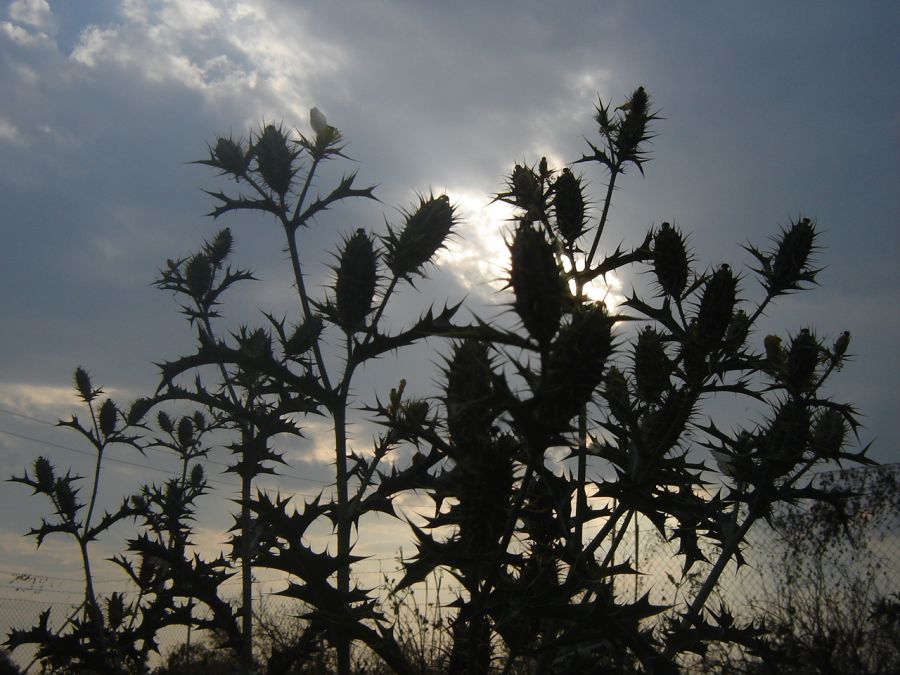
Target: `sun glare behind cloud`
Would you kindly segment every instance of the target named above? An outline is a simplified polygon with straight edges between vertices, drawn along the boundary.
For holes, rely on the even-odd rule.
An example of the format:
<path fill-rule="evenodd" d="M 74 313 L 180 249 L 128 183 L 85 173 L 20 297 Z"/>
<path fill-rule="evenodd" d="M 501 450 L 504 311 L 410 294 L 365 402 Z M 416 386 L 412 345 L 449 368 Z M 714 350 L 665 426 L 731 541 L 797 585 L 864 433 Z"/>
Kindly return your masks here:
<path fill-rule="evenodd" d="M 498 201 L 486 203 L 483 195 L 471 192 L 450 190 L 451 201 L 456 207 L 460 223 L 457 229 L 458 234 L 439 255 L 438 263 L 453 274 L 462 285 L 472 293 L 486 297 L 505 290 L 507 283 L 506 277 L 509 266 L 509 251 L 507 242 L 511 236 L 514 211 L 512 206 Z M 585 285 L 584 292 L 591 300 L 603 302 L 612 310 L 626 299 L 622 292 L 623 284 L 616 274 L 612 272 Z"/>

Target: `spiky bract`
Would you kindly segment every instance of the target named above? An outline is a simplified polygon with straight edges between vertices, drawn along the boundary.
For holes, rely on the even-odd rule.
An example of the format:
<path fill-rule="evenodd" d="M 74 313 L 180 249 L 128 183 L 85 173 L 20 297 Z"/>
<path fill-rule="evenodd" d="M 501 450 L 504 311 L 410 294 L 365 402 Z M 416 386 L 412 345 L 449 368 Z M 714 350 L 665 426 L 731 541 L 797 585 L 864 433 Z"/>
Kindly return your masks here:
<path fill-rule="evenodd" d="M 565 242 L 567 246 L 571 247 L 583 232 L 585 224 L 585 201 L 582 188 L 581 180 L 572 173 L 568 168 L 564 168 L 553 184 L 553 204 L 555 212 L 555 222 L 557 231 Z"/>
<path fill-rule="evenodd" d="M 518 228 L 510 248 L 511 256 L 510 284 L 515 294 L 514 307 L 529 334 L 536 340 L 542 349 L 546 348 L 558 330 L 562 314 L 566 287 L 551 243 L 547 241 L 543 231 L 523 222 Z"/>
<path fill-rule="evenodd" d="M 683 236 L 679 230 L 664 222 L 654 236 L 653 263 L 657 280 L 664 294 L 680 300 L 687 283 L 689 268 L 688 254 Z"/>
<path fill-rule="evenodd" d="M 444 247 L 456 223 L 455 210 L 446 195 L 432 196 L 421 198 L 419 204 L 413 211 L 405 213 L 405 223 L 399 233 L 388 227 L 388 234 L 384 237 L 385 253 L 385 262 L 390 270 L 396 277 L 411 280 L 413 275 L 424 276 L 424 270 L 427 264 L 433 261 L 435 254 Z"/>
<path fill-rule="evenodd" d="M 258 135 L 252 150 L 257 162 L 257 168 L 265 183 L 274 192 L 282 198 L 289 191 L 296 169 L 294 162 L 298 155 L 298 151 L 289 147 L 289 140 L 282 128 L 269 124 Z"/>
<path fill-rule="evenodd" d="M 361 227 L 343 243 L 338 257 L 339 261 L 336 271 L 336 277 L 334 286 L 336 299 L 336 314 L 338 323 L 345 332 L 351 333 L 364 328 L 368 316 L 371 311 L 377 280 L 377 255 L 374 249 L 372 239 Z"/>
<path fill-rule="evenodd" d="M 722 264 L 712 275 L 707 282 L 701 299 L 696 321 L 697 337 L 706 348 L 713 348 L 721 342 L 732 319 L 736 299 L 737 281 L 732 272 L 730 266 Z"/>

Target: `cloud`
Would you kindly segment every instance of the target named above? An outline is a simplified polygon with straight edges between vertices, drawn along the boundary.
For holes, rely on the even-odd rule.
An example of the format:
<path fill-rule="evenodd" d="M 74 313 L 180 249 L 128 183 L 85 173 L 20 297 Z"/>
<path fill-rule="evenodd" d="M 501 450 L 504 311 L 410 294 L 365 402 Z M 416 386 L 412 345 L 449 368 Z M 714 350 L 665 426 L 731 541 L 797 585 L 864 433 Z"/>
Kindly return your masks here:
<path fill-rule="evenodd" d="M 10 5 L 8 12 L 9 17 L 14 21 L 25 24 L 38 29 L 46 29 L 51 28 L 54 24 L 54 18 L 47 0 L 14 0 Z"/>
<path fill-rule="evenodd" d="M 212 104 L 242 99 L 244 107 L 252 103 L 247 122 L 257 122 L 259 117 L 289 115 L 295 119 L 305 119 L 305 111 L 312 106 L 310 92 L 312 84 L 321 79 L 334 77 L 342 65 L 342 49 L 316 36 L 302 10 L 282 11 L 265 3 L 250 4 L 238 1 L 214 3 L 189 0 L 166 0 L 160 3 L 133 0 L 122 5 L 118 21 L 85 27 L 71 54 L 71 60 L 90 68 L 117 68 L 134 73 L 150 82 L 177 83 L 199 92 Z"/>

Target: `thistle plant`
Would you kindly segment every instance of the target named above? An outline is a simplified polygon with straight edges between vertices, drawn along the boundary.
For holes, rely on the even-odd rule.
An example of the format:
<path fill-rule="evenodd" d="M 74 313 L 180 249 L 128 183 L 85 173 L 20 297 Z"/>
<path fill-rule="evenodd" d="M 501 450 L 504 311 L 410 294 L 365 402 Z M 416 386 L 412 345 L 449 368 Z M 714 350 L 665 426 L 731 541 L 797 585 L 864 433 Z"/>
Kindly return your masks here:
<path fill-rule="evenodd" d="M 545 162 L 515 166 L 498 198 L 517 209 L 508 280 L 517 326 L 479 324 L 456 332 L 460 338 L 446 367 L 444 406 L 412 432 L 408 421 L 382 408 L 387 428 L 428 448 L 419 465 L 436 467 L 416 483 L 432 497 L 436 509 L 423 528 L 413 527 L 418 553 L 407 562 L 400 588 L 418 582 L 438 567 L 449 570 L 460 582 L 447 672 L 488 673 L 502 656 L 504 673 L 521 666 L 530 672 L 604 672 L 606 665 L 631 663 L 648 672 L 675 672 L 684 653 L 704 650 L 710 642 L 730 642 L 761 650 L 761 625 L 739 624 L 727 609 L 709 610 L 705 605 L 728 563 L 742 561 L 741 546 L 749 529 L 780 503 L 806 499 L 839 502 L 840 495 L 820 491 L 804 480 L 814 465 L 835 461 L 867 462 L 864 451 L 852 454 L 845 446 L 859 427 L 853 407 L 823 396 L 821 388 L 845 360 L 849 335 L 843 332 L 830 349 L 806 327 L 785 340 L 771 335 L 758 345 L 753 325 L 775 298 L 814 283 L 817 233 L 812 219 L 800 218 L 780 233 L 771 252 L 749 247 L 763 292 L 758 300 L 745 299 L 746 278 L 725 264 L 698 271 L 685 235 L 669 222 L 651 230 L 632 248 L 597 257 L 616 182 L 631 166 L 643 172 L 654 115 L 647 93 L 640 87 L 618 108 L 600 102 L 596 115 L 601 141 L 575 164 L 596 164 L 607 174 L 607 190 L 596 220 L 589 217 L 583 179 L 567 167 L 556 171 Z M 684 576 L 701 574 L 696 593 L 677 611 L 651 606 L 646 596 L 628 601 L 616 592 L 616 578 L 636 571 L 618 550 L 630 524 L 643 517 L 679 546 Z M 635 264 L 648 266 L 656 282 L 657 297 L 647 300 L 634 293 L 616 310 L 586 295 L 587 283 Z M 750 400 L 764 416 L 762 422 L 727 433 L 700 415 L 705 402 L 722 393 Z M 559 447 L 568 459 L 553 460 Z M 717 472 L 720 488 L 708 481 Z"/>
<path fill-rule="evenodd" d="M 675 224 L 663 223 L 627 247 L 601 249 L 615 188 L 627 171 L 644 171 L 656 116 L 646 90 L 638 87 L 620 106 L 599 102 L 594 116 L 600 138 L 571 167 L 550 167 L 546 159 L 514 166 L 498 199 L 514 207 L 507 286 L 512 295 L 507 319 L 456 323 L 457 305 L 427 309 L 413 325 L 387 330 L 386 310 L 399 287 L 423 278 L 457 227 L 457 213 L 448 195 L 423 194 L 381 233 L 360 226 L 342 234 L 323 294 L 309 293 L 300 237 L 327 210 L 350 198 L 375 199 L 372 187 L 357 188 L 355 173 L 347 174 L 325 195 L 310 192 L 321 163 L 344 158 L 344 137 L 315 107 L 310 113 L 311 136 L 268 123 L 245 138 L 219 137 L 200 162 L 235 183 L 226 191 L 212 191 L 215 218 L 250 210 L 270 215 L 284 235 L 298 301 L 291 316 L 266 315 L 263 327 L 224 328 L 223 303 L 232 287 L 255 277 L 232 264 L 232 230 L 223 228 L 191 255 L 167 262 L 156 285 L 175 294 L 197 338 L 194 352 L 163 364 L 159 389 L 124 416 L 110 402 L 93 411 L 98 392 L 82 382 L 77 386 L 92 415 L 92 428 L 69 423 L 97 448 L 98 463 L 106 444 L 156 445 L 179 454 L 181 473 L 160 486 L 147 486 L 102 523 L 135 517 L 142 531 L 116 560 L 141 591 L 129 610 L 119 601 L 103 614 L 91 588 L 87 544 L 99 530 L 90 526 L 94 498 L 82 520 L 73 477 L 58 478 L 43 459 L 18 481 L 50 497 L 59 518 L 34 534 L 69 533 L 83 551 L 87 583 L 84 630 L 74 642 L 104 656 L 126 637 L 145 650 L 131 660 L 143 665 L 159 628 L 173 624 L 217 630 L 247 673 L 254 669 L 252 570 L 277 570 L 289 579 L 280 593 L 303 606 L 305 623 L 296 650 L 282 649 L 268 662 L 271 673 L 323 643 L 334 649 L 337 672 L 351 673 L 351 644 L 362 645 L 396 673 L 418 673 L 422 659 L 410 657 L 381 608 L 386 600 L 374 589 L 351 586 L 351 568 L 362 560 L 350 535 L 373 512 L 406 522 L 417 552 L 405 561 L 392 598 L 445 571 L 457 581 L 445 652 L 435 664 L 447 673 L 603 672 L 610 667 L 677 673 L 686 652 L 703 652 L 713 641 L 762 650 L 763 625 L 738 621 L 726 607 L 707 607 L 727 565 L 741 562 L 745 535 L 780 504 L 805 499 L 839 504 L 844 495 L 817 489 L 806 479 L 813 467 L 829 462 L 869 462 L 848 448 L 860 425 L 853 407 L 824 395 L 824 387 L 848 359 L 849 332 L 840 333 L 831 346 L 810 327 L 760 339 L 755 324 L 773 300 L 817 282 L 815 221 L 801 216 L 782 231 L 768 250 L 747 246 L 757 268 L 739 273 L 726 263 L 698 269 L 687 238 Z M 618 582 L 637 565 L 620 548 L 631 523 L 646 520 L 677 546 L 685 577 L 699 578 L 683 607 L 653 607 L 648 596 L 627 598 Z M 381 401 L 356 400 L 353 375 L 367 362 L 431 336 L 448 339 L 438 397 L 415 397 L 400 380 Z M 309 415 L 326 416 L 333 426 L 334 486 L 305 502 L 259 489 L 258 477 L 279 471 L 289 439 L 301 437 Z M 240 485 L 229 557 L 204 560 L 192 550 L 192 519 L 208 486 L 201 461 L 215 444 L 229 449 Z M 619 308 L 590 298 L 588 287 L 608 274 L 644 268 L 653 280 L 653 298 L 635 290 Z M 754 405 L 760 420 L 729 430 L 702 415 L 706 402 L 723 393 Z M 351 450 L 348 438 L 363 414 L 384 426 L 369 451 Z M 415 522 L 394 506 L 398 496 L 424 492 L 434 505 L 433 515 Z M 594 209 L 580 167 L 602 171 L 606 195 Z M 157 435 L 142 420 L 149 410 L 178 404 L 198 411 L 177 417 L 157 411 Z M 335 545 L 320 551 L 309 542 L 313 526 L 331 524 Z M 13 633 L 8 645 L 36 642 L 52 657 L 53 635 Z M 239 573 L 243 592 L 236 610 L 223 598 L 221 584 Z M 759 280 L 760 291 L 749 294 L 751 273 Z M 398 461 L 410 446 L 412 461 Z"/>

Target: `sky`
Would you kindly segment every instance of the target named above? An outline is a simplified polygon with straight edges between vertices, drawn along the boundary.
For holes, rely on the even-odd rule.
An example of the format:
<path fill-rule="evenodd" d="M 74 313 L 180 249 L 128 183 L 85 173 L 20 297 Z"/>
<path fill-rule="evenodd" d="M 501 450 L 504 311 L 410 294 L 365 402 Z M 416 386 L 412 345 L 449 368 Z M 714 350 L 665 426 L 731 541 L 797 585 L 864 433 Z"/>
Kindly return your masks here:
<path fill-rule="evenodd" d="M 261 279 L 238 290 L 224 308 L 228 326 L 263 323 L 259 309 L 296 317 L 288 263 L 278 229 L 265 218 L 244 216 L 217 223 L 204 216 L 213 205 L 203 190 L 227 186 L 208 167 L 196 166 L 218 134 L 241 136 L 271 121 L 308 134 L 308 110 L 316 105 L 346 137 L 351 161 L 330 165 L 317 181 L 323 191 L 344 172 L 358 170 L 360 184 L 377 184 L 378 202 L 347 203 L 327 213 L 303 237 L 303 256 L 313 289 L 324 288 L 334 243 L 360 226 L 379 233 L 421 194 L 447 192 L 461 215 L 460 235 L 420 290 L 404 289 L 387 318 L 399 324 L 411 321 L 432 302 L 463 301 L 487 318 L 501 314 L 506 298 L 496 290 L 506 262 L 502 231 L 509 212 L 491 200 L 516 162 L 536 163 L 543 155 L 557 168 L 578 158 L 597 133 L 592 117 L 597 100 L 620 102 L 637 86 L 645 86 L 659 114 L 645 177 L 632 170 L 618 183 L 605 245 L 637 245 L 649 228 L 667 220 L 687 231 L 699 265 L 749 265 L 745 244 L 769 245 L 769 237 L 800 215 L 814 217 L 822 234 L 820 288 L 783 299 L 767 315 L 761 331 L 785 335 L 811 325 L 828 340 L 849 329 L 853 359 L 835 379 L 832 393 L 856 404 L 864 416 L 863 442 L 873 441 L 871 457 L 886 463 L 899 460 L 900 364 L 900 245 L 900 52 L 896 38 L 900 9 L 896 2 L 617 2 L 573 1 L 461 2 L 234 0 L 18 0 L 0 3 L 0 280 L 0 474 L 19 474 L 41 453 L 83 475 L 91 469 L 84 444 L 52 423 L 78 411 L 71 384 L 74 367 L 81 365 L 122 404 L 155 389 L 158 363 L 191 350 L 191 333 L 171 296 L 151 286 L 165 260 L 189 254 L 224 224 L 235 233 L 235 262 Z M 76 579 L 79 568 L 69 543 L 49 540 L 35 557 L 33 541 L 22 536 L 41 516 L 45 505 L 18 484 L 0 490 L 0 581 L 22 571 Z M 360 402 L 370 402 L 406 376 L 414 393 L 433 393 L 438 344 L 368 368 L 356 384 Z M 286 449 L 292 466 L 270 486 L 311 495 L 329 480 L 328 426 L 312 422 L 307 441 Z M 112 454 L 100 501 L 110 507 L 142 480 L 163 480 L 173 465 L 166 457 L 121 449 Z M 223 498 L 201 518 L 198 539 L 212 549 L 220 544 L 229 503 Z M 398 543 L 389 523 L 372 523 L 367 551 L 389 567 Z M 589 167 L 584 175 L 599 202 L 605 176 Z M 626 292 L 641 279 L 624 272 L 613 292 Z M 115 537 L 98 545 L 99 558 L 119 550 Z M 372 431 L 364 425 L 356 428 L 354 442 L 365 446 Z M 224 495 L 234 485 L 209 466 Z M 749 276 L 743 286 L 748 297 L 758 297 L 759 287 Z"/>

